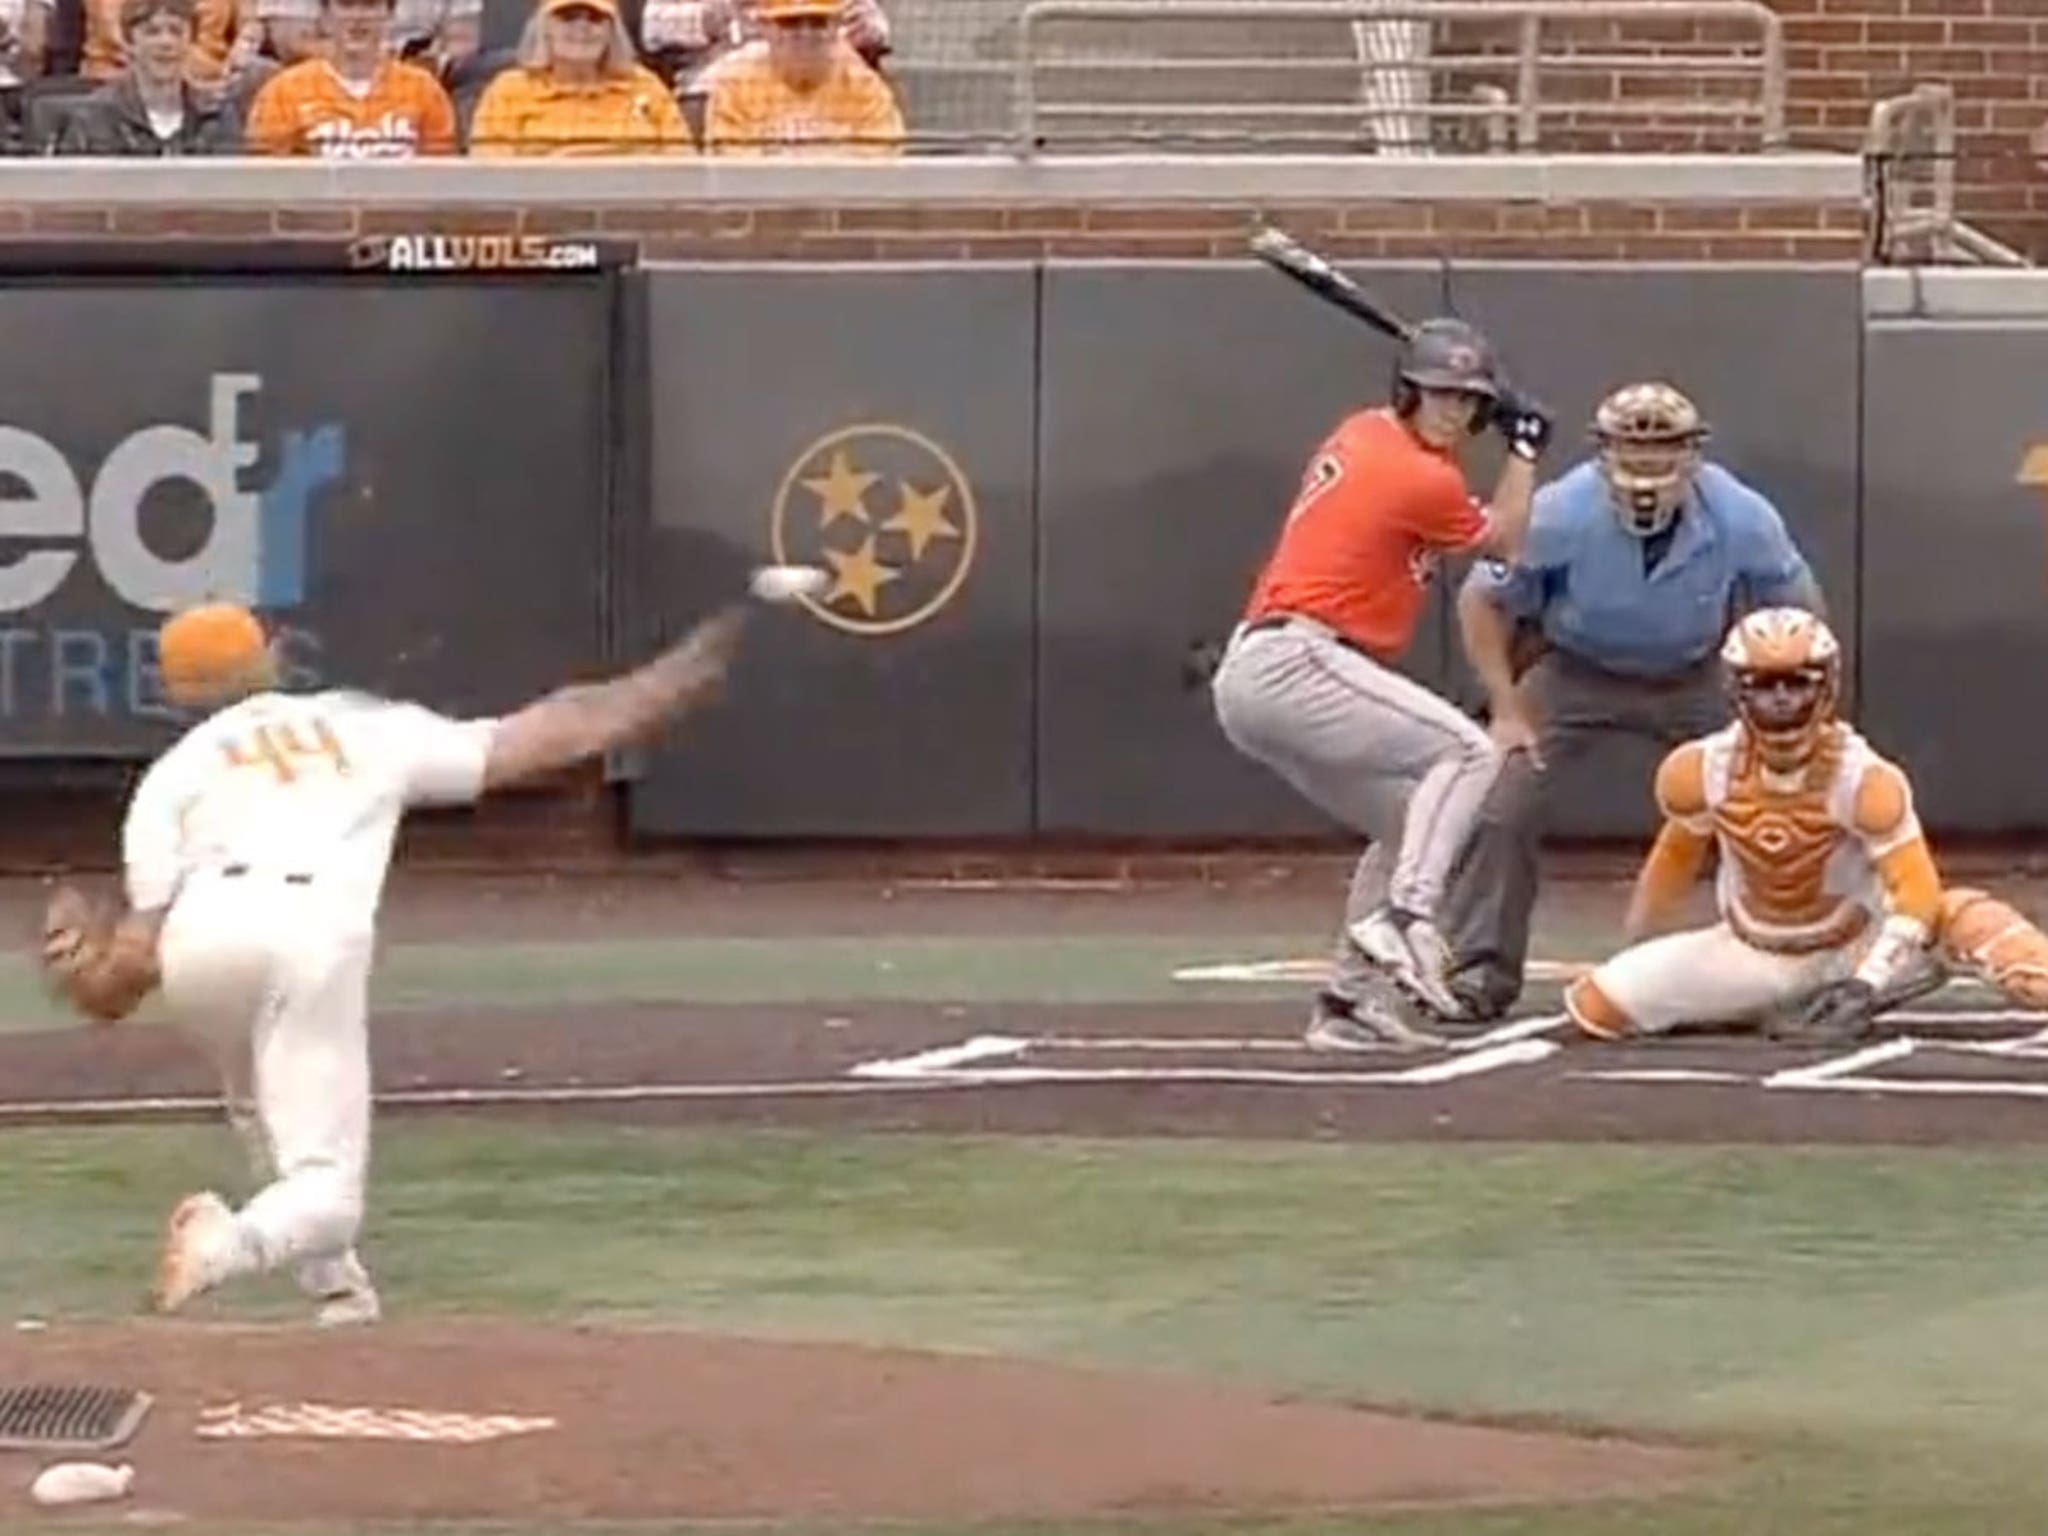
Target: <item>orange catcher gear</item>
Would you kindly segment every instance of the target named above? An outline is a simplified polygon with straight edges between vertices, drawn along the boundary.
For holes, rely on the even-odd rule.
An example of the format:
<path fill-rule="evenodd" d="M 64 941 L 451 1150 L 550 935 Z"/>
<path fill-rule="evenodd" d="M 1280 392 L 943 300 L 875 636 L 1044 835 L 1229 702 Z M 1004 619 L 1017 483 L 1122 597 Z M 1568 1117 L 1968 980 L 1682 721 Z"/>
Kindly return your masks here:
<path fill-rule="evenodd" d="M 173 703 L 190 706 L 207 704 L 275 683 L 275 670 L 267 638 L 259 620 L 249 610 L 235 603 L 211 603 L 184 609 L 163 623 L 158 636 L 158 663 L 165 694 Z"/>
<path fill-rule="evenodd" d="M 2048 936 L 2009 903 L 1978 889 L 1961 887 L 1948 889 L 1942 897 L 1939 931 L 1940 947 L 1949 961 L 2022 1006 L 2048 1011 Z"/>

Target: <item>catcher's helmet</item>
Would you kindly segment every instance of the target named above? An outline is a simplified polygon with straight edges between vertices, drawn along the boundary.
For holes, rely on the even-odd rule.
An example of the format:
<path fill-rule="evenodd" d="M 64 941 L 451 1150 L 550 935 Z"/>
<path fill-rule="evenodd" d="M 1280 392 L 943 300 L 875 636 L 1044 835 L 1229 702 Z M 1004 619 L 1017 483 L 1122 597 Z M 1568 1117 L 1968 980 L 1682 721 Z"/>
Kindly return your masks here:
<path fill-rule="evenodd" d="M 1465 322 L 1451 318 L 1434 318 L 1418 325 L 1396 359 L 1393 396 L 1396 411 L 1405 416 L 1413 411 L 1420 390 L 1456 391 L 1473 395 L 1492 403 L 1500 398 L 1492 347 L 1483 335 Z M 1474 420 L 1474 432 L 1484 430 L 1487 413 L 1481 412 Z"/>
<path fill-rule="evenodd" d="M 1769 766 L 1787 770 L 1803 764 L 1816 750 L 1821 734 L 1835 717 L 1843 677 L 1840 644 L 1823 618 L 1800 608 L 1778 607 L 1751 611 L 1731 628 L 1720 651 L 1738 716 Z"/>

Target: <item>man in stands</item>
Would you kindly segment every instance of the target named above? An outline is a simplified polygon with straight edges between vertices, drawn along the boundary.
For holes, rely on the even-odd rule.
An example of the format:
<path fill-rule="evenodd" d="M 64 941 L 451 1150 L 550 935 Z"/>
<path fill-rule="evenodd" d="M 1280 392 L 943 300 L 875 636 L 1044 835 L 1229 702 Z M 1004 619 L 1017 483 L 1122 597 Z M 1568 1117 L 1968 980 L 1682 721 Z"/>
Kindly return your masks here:
<path fill-rule="evenodd" d="M 647 0 L 640 17 L 641 46 L 647 61 L 664 79 L 680 84 L 680 94 L 701 104 L 700 75 L 716 61 L 741 46 L 761 39 L 763 31 L 752 0 Z M 878 70 L 892 47 L 891 23 L 878 0 L 848 0 L 841 13 L 840 33 L 865 63 Z"/>
<path fill-rule="evenodd" d="M 232 110 L 215 95 L 196 90 L 186 74 L 196 21 L 194 0 L 124 0 L 119 18 L 128 67 L 110 83 L 70 107 L 53 146 L 58 154 L 104 157 L 239 154 L 242 128 Z"/>
<path fill-rule="evenodd" d="M 191 38 L 184 69 L 189 82 L 207 91 L 230 89 L 257 67 L 256 51 L 262 36 L 252 0 L 196 0 L 192 9 Z M 84 0 L 81 9 L 84 34 L 77 71 L 87 79 L 109 84 L 120 78 L 131 62 L 122 0 Z"/>
<path fill-rule="evenodd" d="M 388 45 L 399 57 L 418 64 L 448 84 L 460 65 L 476 56 L 481 41 L 483 0 L 397 0 L 389 28 Z M 321 55 L 325 50 L 319 0 L 256 0 L 258 15 L 271 51 L 286 65 Z"/>
<path fill-rule="evenodd" d="M 814 149 L 830 154 L 894 155 L 901 151 L 907 130 L 891 88 L 846 40 L 842 32 L 842 0 L 759 0 L 756 12 L 765 29 L 764 38 L 720 59 L 706 74 L 705 148 L 713 154 L 783 154 Z"/>
<path fill-rule="evenodd" d="M 257 94 L 250 109 L 245 137 L 248 150 L 260 154 L 341 158 L 401 158 L 421 154 L 457 153 L 457 116 L 448 93 L 430 71 L 388 55 L 387 34 L 393 15 L 393 0 L 322 0 L 328 46 L 327 56 L 307 58 L 279 72 Z"/>

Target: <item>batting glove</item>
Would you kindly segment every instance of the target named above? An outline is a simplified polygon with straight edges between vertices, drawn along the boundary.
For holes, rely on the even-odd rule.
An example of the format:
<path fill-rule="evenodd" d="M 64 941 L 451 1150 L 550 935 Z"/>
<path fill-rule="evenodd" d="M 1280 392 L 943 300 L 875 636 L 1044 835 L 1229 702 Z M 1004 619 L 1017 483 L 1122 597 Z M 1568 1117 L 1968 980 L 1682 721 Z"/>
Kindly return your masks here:
<path fill-rule="evenodd" d="M 1492 419 L 1493 424 L 1507 440 L 1510 452 L 1532 463 L 1538 459 L 1547 445 L 1553 432 L 1553 422 L 1544 409 L 1532 399 L 1508 390 L 1495 403 Z"/>

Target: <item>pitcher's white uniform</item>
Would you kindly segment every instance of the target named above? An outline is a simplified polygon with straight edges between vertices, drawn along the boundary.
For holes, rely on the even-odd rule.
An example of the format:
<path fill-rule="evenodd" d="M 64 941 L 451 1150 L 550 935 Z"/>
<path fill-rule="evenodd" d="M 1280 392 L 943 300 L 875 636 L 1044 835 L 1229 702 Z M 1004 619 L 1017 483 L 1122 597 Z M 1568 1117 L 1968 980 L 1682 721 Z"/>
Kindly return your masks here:
<path fill-rule="evenodd" d="M 122 831 L 128 901 L 137 911 L 169 907 L 159 944 L 163 997 L 171 1019 L 209 1044 L 222 1063 L 230 1110 L 272 1182 L 235 1216 L 239 1269 L 296 1267 L 301 1284 L 318 1297 L 376 1302 L 352 1249 L 361 1220 L 370 1123 L 370 1083 L 365 1014 L 376 919 L 397 827 L 409 806 L 471 802 L 481 794 L 494 720 L 456 721 L 417 705 L 339 691 L 306 696 L 267 692 L 250 696 L 200 722 L 151 766 L 133 796 Z"/>
<path fill-rule="evenodd" d="M 1721 920 L 1711 927 L 1654 938 L 1624 950 L 1573 984 L 1566 1005 L 1583 1031 L 1599 1037 L 1663 1031 L 1681 1023 L 1736 1022 L 1762 1015 L 1850 976 L 1877 936 L 1888 909 L 1922 905 L 1921 897 L 1896 890 L 1897 882 L 1926 866 L 1924 837 L 1906 776 L 1845 723 L 1833 721 L 1819 732 L 1812 756 L 1789 781 L 1769 769 L 1740 722 L 1678 747 L 1663 761 L 1656 778 L 1656 797 L 1667 824 L 1697 838 L 1711 837 L 1720 855 L 1715 895 Z"/>

